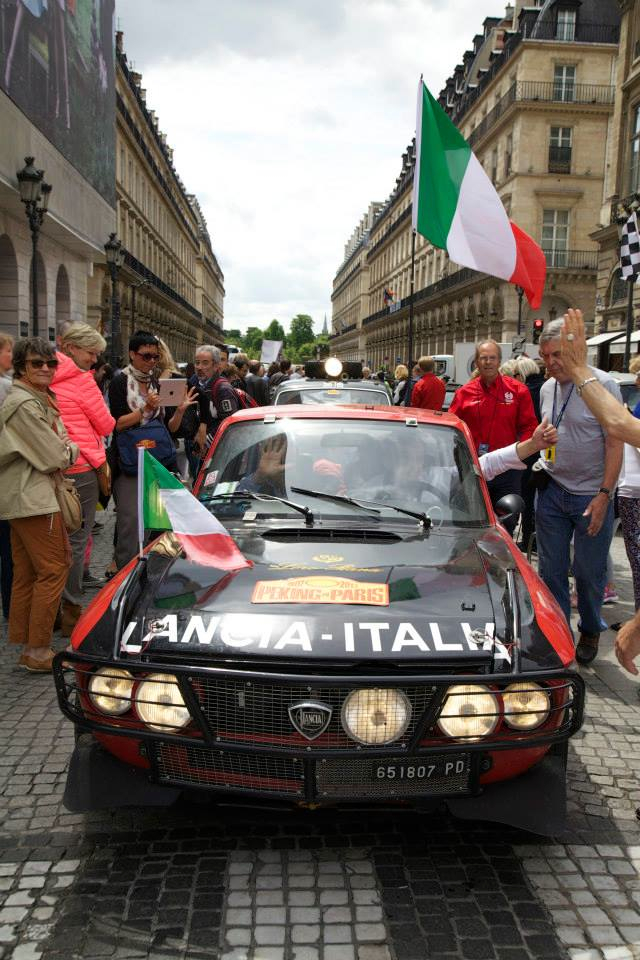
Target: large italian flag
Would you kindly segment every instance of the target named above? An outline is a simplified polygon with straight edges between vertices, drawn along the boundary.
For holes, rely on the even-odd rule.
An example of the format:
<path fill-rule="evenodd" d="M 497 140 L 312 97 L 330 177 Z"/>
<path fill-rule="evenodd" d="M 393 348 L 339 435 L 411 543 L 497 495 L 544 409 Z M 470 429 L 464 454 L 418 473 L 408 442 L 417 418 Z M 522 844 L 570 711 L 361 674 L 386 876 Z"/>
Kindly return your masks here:
<path fill-rule="evenodd" d="M 541 305 L 546 275 L 546 261 L 542 250 L 534 240 L 509 219 L 502 203 L 488 176 L 463 137 L 428 90 L 421 78 L 419 83 L 416 134 L 416 160 L 413 191 L 413 227 L 436 247 L 446 249 L 454 263 L 478 270 L 522 287 L 533 309 Z"/>
<path fill-rule="evenodd" d="M 145 529 L 172 531 L 180 542 L 189 560 L 228 571 L 233 571 L 252 566 L 251 562 L 244 557 L 225 528 L 174 475 L 167 471 L 145 448 L 139 448 L 138 469 L 138 505 L 139 541 L 143 542 Z"/>

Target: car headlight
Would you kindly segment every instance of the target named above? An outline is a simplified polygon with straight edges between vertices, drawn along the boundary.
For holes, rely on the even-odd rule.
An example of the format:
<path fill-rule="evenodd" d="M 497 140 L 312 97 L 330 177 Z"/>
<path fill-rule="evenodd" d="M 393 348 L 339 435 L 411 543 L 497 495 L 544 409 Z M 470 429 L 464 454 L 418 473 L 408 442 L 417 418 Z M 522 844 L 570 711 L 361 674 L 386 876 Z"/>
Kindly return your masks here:
<path fill-rule="evenodd" d="M 147 726 L 153 730 L 160 732 L 166 732 L 184 727 L 191 719 L 189 711 L 185 704 L 175 675 L 159 673 L 154 673 L 145 678 L 139 685 L 136 692 L 136 708 L 140 717 Z"/>
<path fill-rule="evenodd" d="M 367 745 L 384 745 L 400 739 L 407 730 L 411 716 L 411 705 L 402 690 L 388 688 L 356 689 L 348 695 L 343 704 L 341 715 L 343 728 L 350 737 L 360 743 Z"/>
<path fill-rule="evenodd" d="M 550 711 L 550 701 L 549 694 L 545 689 L 535 682 L 518 682 L 507 687 L 503 693 L 504 711 L 504 719 L 506 724 L 516 730 L 531 730 L 543 724 L 548 718 Z"/>
<path fill-rule="evenodd" d="M 123 714 L 131 708 L 131 695 L 134 681 L 132 675 L 126 670 L 113 667 L 101 667 L 89 679 L 88 687 L 89 697 L 94 706 L 103 713 L 115 716 Z"/>
<path fill-rule="evenodd" d="M 499 706 L 497 698 L 485 685 L 455 685 L 448 689 L 438 722 L 440 729 L 448 736 L 456 738 L 477 739 L 488 736 L 494 731 L 499 719 Z"/>

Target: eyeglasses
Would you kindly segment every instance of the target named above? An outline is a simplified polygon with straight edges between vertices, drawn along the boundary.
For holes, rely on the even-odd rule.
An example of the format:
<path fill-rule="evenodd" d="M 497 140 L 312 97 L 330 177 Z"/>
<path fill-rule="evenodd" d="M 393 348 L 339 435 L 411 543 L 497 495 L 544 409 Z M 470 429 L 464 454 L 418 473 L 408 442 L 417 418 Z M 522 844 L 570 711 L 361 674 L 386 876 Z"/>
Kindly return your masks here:
<path fill-rule="evenodd" d="M 136 351 L 136 353 L 143 361 L 148 362 L 154 362 L 159 360 L 159 354 L 144 353 L 142 352 Z"/>
<path fill-rule="evenodd" d="M 31 366 L 36 369 L 41 369 L 46 366 L 50 369 L 55 369 L 58 365 L 58 360 L 54 358 L 46 360 L 44 359 L 30 359 L 26 362 Z"/>

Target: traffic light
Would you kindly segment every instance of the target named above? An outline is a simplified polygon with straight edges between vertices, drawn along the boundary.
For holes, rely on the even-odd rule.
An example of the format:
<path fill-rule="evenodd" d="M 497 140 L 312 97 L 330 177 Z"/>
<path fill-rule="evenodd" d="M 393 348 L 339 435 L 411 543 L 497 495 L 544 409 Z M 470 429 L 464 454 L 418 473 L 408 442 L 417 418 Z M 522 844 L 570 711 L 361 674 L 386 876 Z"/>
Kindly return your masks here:
<path fill-rule="evenodd" d="M 543 330 L 544 324 L 544 320 L 540 318 L 533 320 L 533 343 L 538 345 L 540 338 L 541 334 Z"/>

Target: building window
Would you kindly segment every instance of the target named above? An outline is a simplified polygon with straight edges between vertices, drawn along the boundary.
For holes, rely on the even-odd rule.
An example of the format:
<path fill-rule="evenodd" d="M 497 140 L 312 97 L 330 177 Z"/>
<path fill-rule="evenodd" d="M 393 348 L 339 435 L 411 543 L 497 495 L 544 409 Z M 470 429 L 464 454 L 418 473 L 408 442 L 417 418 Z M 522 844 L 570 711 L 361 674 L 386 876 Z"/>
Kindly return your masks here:
<path fill-rule="evenodd" d="M 572 128 L 568 127 L 550 127 L 550 134 L 548 172 L 551 173 L 570 174 L 571 170 L 572 148 Z"/>
<path fill-rule="evenodd" d="M 617 269 L 614 273 L 610 285 L 607 297 L 607 306 L 613 306 L 614 304 L 626 301 L 628 294 L 628 282 L 623 279 L 621 270 Z"/>
<path fill-rule="evenodd" d="M 542 248 L 545 253 L 549 267 L 563 267 L 568 265 L 569 210 L 552 210 L 543 210 Z"/>
<path fill-rule="evenodd" d="M 511 174 L 512 168 L 513 139 L 513 135 L 509 134 L 506 139 L 506 144 L 504 162 L 504 174 L 505 178 Z"/>
<path fill-rule="evenodd" d="M 631 141 L 630 168 L 630 193 L 632 193 L 640 191 L 640 105 L 635 107 Z"/>
<path fill-rule="evenodd" d="M 573 65 L 556 65 L 554 71 L 554 84 L 553 99 L 557 101 L 572 102 L 575 100 L 575 83 L 576 67 Z"/>
<path fill-rule="evenodd" d="M 492 152 L 491 161 L 491 179 L 493 184 L 497 183 L 498 175 L 498 151 L 496 147 Z"/>
<path fill-rule="evenodd" d="M 572 41 L 575 39 L 576 19 L 576 10 L 568 8 L 560 8 L 557 13 L 556 39 L 560 41 Z"/>

